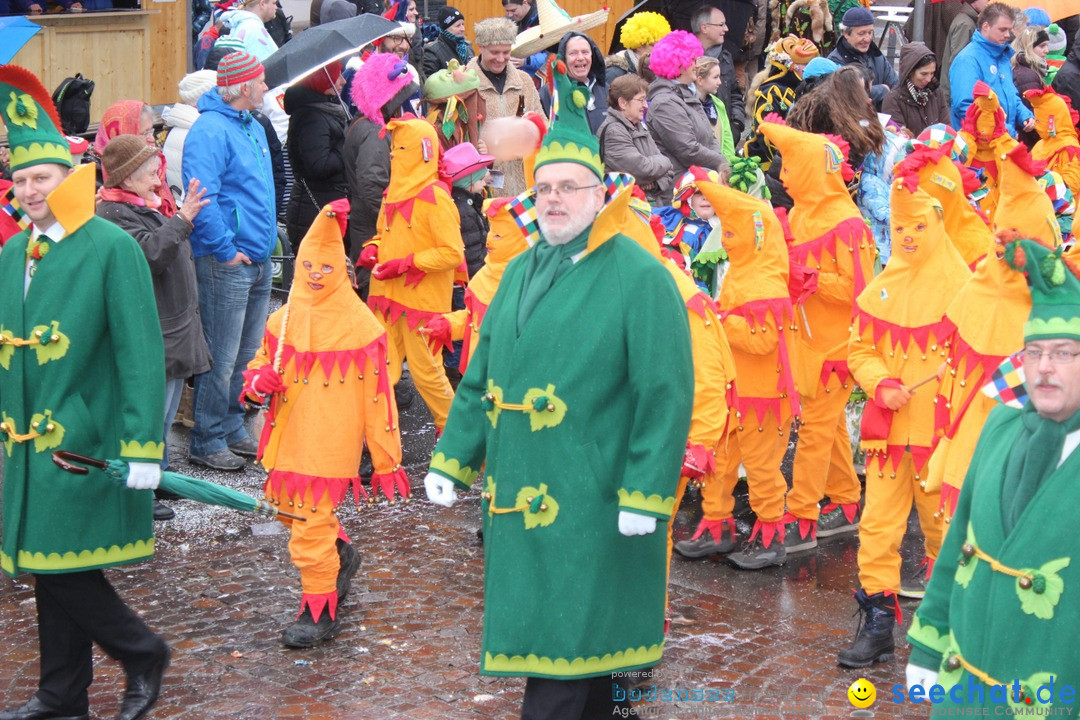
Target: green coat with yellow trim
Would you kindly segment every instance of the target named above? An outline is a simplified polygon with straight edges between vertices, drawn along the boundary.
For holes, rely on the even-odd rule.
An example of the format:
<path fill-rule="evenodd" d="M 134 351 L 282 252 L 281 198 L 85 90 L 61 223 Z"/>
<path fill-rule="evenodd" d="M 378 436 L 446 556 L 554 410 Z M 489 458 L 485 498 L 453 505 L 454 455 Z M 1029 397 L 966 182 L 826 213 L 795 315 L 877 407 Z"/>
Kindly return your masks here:
<path fill-rule="evenodd" d="M 1022 426 L 1020 411 L 1002 405 L 992 411 L 983 430 L 924 599 L 916 613 L 908 637 L 912 644 L 911 662 L 939 671 L 938 683 L 957 696 L 934 705 L 934 715 L 948 715 L 950 708 L 1004 708 L 1009 705 L 1045 714 L 1045 708 L 1075 707 L 1074 703 L 1061 703 L 1056 691 L 1069 685 L 1080 698 L 1080 643 L 1076 643 L 1076 629 L 1080 627 L 1080 537 L 1077 533 L 1074 511 L 1080 503 L 1080 452 L 1075 451 L 1042 483 L 1010 533 L 1004 536 L 1002 517 L 1003 483 L 1009 453 Z M 1012 686 L 1017 679 L 1033 693 L 1049 681 L 1054 676 L 1054 704 L 1039 702 L 1049 698 L 1046 690 L 1030 704 L 1015 699 Z M 995 704 L 980 675 L 1010 687 L 1008 697 Z M 968 685 L 982 689 L 983 702 L 967 702 Z M 1022 571 L 1023 578 L 1002 571 L 1006 569 Z M 993 709 L 991 715 L 1011 712 Z M 992 568 L 991 558 L 1000 565 Z"/>
<path fill-rule="evenodd" d="M 599 239 L 594 231 L 587 253 L 557 280 L 518 333 L 518 307 L 531 250 L 512 261 L 484 318 L 484 333 L 456 395 L 445 432 L 435 450 L 431 468 L 467 489 L 484 467 L 485 611 L 481 669 L 483 674 L 571 679 L 652 666 L 662 658 L 667 543 L 663 527 L 671 515 L 689 426 L 694 389 L 687 313 L 670 275 L 654 258 L 625 235 Z M 628 538 L 617 531 L 621 509 L 658 518 L 657 532 Z"/>
<path fill-rule="evenodd" d="M 93 468 L 85 476 L 64 472 L 51 462 L 51 452 L 58 448 L 86 455 L 132 461 L 160 461 L 162 454 L 162 417 L 164 413 L 164 352 L 149 269 L 136 240 L 108 221 L 92 216 L 49 249 L 39 262 L 24 302 L 23 293 L 28 230 L 12 238 L 0 254 L 0 405 L 4 454 L 1 567 L 7 574 L 72 572 L 135 562 L 153 555 L 152 492 L 130 490 Z M 12 344 L 20 339 L 33 344 Z"/>

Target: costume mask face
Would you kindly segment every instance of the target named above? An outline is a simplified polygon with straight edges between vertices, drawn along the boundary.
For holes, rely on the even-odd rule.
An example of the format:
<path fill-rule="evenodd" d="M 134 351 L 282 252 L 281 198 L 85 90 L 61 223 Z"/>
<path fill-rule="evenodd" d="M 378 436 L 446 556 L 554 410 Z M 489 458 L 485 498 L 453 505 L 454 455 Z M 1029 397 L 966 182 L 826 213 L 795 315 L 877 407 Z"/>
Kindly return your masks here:
<path fill-rule="evenodd" d="M 304 261 L 302 265 L 308 277 L 307 285 L 314 291 L 323 291 L 326 285 L 325 281 L 335 270 L 334 266 L 327 264 L 316 264 L 309 261 Z"/>
<path fill-rule="evenodd" d="M 903 252 L 910 254 L 917 252 L 926 234 L 928 226 L 922 217 L 898 217 L 894 214 L 892 221 L 892 236 L 894 249 L 898 245 Z"/>

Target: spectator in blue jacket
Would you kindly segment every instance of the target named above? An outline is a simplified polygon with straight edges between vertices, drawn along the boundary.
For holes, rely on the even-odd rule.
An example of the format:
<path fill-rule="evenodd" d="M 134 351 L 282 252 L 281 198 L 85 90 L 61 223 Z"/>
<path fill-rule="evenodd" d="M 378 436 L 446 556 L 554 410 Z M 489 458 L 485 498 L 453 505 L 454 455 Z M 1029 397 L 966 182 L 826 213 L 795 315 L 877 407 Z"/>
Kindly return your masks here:
<path fill-rule="evenodd" d="M 1014 137 L 1018 128 L 1029 132 L 1034 129 L 1035 123 L 1032 110 L 1023 103 L 1014 84 L 1011 61 L 1014 51 L 1009 44 L 1017 12 L 1014 8 L 999 2 L 991 2 L 981 12 L 977 20 L 977 30 L 968 46 L 958 54 L 949 69 L 949 77 L 951 104 L 951 119 L 954 127 L 961 127 L 968 107 L 971 103 L 974 87 L 977 81 L 982 80 L 995 92 L 1006 115 L 1006 127 Z"/>
<path fill-rule="evenodd" d="M 865 68 L 871 78 L 871 90 L 870 95 L 876 109 L 880 110 L 884 97 L 899 83 L 899 78 L 891 63 L 887 60 L 873 41 L 874 23 L 873 14 L 863 6 L 857 5 L 845 11 L 841 21 L 841 35 L 834 49 L 827 58 L 841 65 L 858 64 Z"/>
<path fill-rule="evenodd" d="M 213 369 L 196 377 L 194 401 L 195 426 L 190 435 L 190 461 L 219 470 L 238 470 L 245 465 L 241 455 L 254 456 L 258 447 L 244 428 L 244 410 L 238 401 L 243 385 L 242 373 L 260 345 L 268 311 L 271 281 L 270 253 L 277 236 L 274 180 L 266 134 L 262 126 L 252 118 L 252 111 L 261 106 L 266 89 L 264 68 L 254 56 L 241 51 L 224 56 L 217 70 L 217 91 L 204 94 L 197 104 L 200 115 L 191 127 L 183 151 L 183 185 L 198 177 L 210 202 L 195 219 L 191 242 L 195 260 L 201 319 L 213 360 Z"/>
<path fill-rule="evenodd" d="M 507 18 L 516 23 L 519 33 L 529 28 L 539 25 L 539 17 L 534 0 L 501 0 Z M 511 58 L 511 62 L 516 68 L 525 72 L 532 78 L 545 65 L 548 53 L 542 51 L 531 55 L 528 59 Z"/>

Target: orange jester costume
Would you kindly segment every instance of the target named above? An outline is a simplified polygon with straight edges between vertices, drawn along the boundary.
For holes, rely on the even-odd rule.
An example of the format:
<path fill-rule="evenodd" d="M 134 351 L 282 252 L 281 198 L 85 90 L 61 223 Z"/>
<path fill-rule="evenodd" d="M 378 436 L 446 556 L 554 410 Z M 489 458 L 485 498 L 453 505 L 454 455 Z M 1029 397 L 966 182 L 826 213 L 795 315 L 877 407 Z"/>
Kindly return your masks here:
<path fill-rule="evenodd" d="M 347 274 L 348 260 L 342 240 L 347 202 L 340 207 L 328 206 L 319 214 L 298 250 L 296 277 L 287 304 L 269 316 L 263 343 L 245 372 L 245 395 L 271 398 L 259 446 L 259 458 L 269 472 L 264 491 L 271 503 L 307 517 L 306 522 L 281 521 L 291 525 L 290 556 L 300 572 L 303 593 L 298 621 L 284 630 L 283 639 L 288 646 L 307 647 L 336 633 L 338 607 L 361 560 L 341 528 L 334 510 L 345 498 L 351 485 L 356 501 L 363 492 L 358 473 L 365 440 L 375 468 L 371 486 L 392 498 L 394 490 L 407 497 L 410 483 L 400 465 L 401 448 L 395 399 L 387 367 L 387 339 L 382 327 L 354 292 Z"/>
<path fill-rule="evenodd" d="M 861 446 L 866 452 L 866 502 L 859 530 L 859 584 L 856 598 L 865 616 L 853 645 L 838 654 L 841 666 L 860 667 L 891 658 L 893 650 L 892 628 L 899 613 L 895 595 L 900 591 L 900 546 L 914 500 L 925 537 L 926 556 L 932 564 L 941 544 L 938 498 L 918 487 L 930 455 L 934 428 L 934 392 L 927 390 L 911 392 L 907 388 L 927 379 L 934 380 L 945 355 L 944 341 L 951 335 L 952 324 L 945 316 L 946 308 L 972 274 L 945 234 L 941 205 L 918 187 L 918 175 L 912 174 L 894 180 L 890 201 L 893 256 L 883 272 L 873 279 L 857 298 L 857 317 L 851 332 L 849 362 L 853 375 L 869 397 L 863 412 Z"/>
<path fill-rule="evenodd" d="M 1025 147 L 1017 144 L 1001 161 L 999 178 L 1000 198 L 994 217 L 994 228 L 998 235 L 992 251 L 977 267 L 975 273 L 948 307 L 946 315 L 956 330 L 946 342 L 948 370 L 942 380 L 935 408 L 935 447 L 927 473 L 926 492 L 940 493 L 940 510 L 944 519 L 942 534 L 946 532 L 981 431 L 989 413 L 997 403 L 979 391 L 1005 359 L 1022 349 L 1024 324 L 1030 312 L 1031 300 L 1025 276 L 1009 267 L 1002 257 L 1002 244 L 1022 233 L 1048 248 L 1054 248 L 1061 244 L 1060 230 L 1054 216 L 1054 208 L 1037 178 L 1043 174 L 1043 164 L 1032 161 Z"/>
<path fill-rule="evenodd" d="M 986 83 L 977 80 L 973 92 L 973 101 L 968 108 L 958 136 L 964 140 L 971 151 L 967 162 L 974 170 L 983 170 L 987 192 L 980 202 L 980 209 L 989 217 L 993 217 L 999 196 L 998 179 L 1000 158 L 1017 145 L 1017 141 L 1009 134 L 1005 123 L 1006 117 L 997 96 Z"/>
<path fill-rule="evenodd" d="M 760 129 L 780 151 L 784 160 L 781 179 L 795 203 L 790 214 L 789 256 L 793 267 L 801 277 L 797 297 L 805 297 L 795 314 L 801 331 L 793 360 L 794 374 L 801 398 L 801 421 L 793 474 L 793 486 L 787 497 L 787 509 L 794 519 L 786 528 L 795 546 L 814 547 L 807 540 L 811 532 L 821 535 L 854 530 L 861 488 L 853 466 L 845 409 L 852 387 L 847 362 L 847 338 L 854 311 L 854 300 L 873 275 L 875 246 L 870 230 L 844 185 L 851 172 L 845 158 L 846 141 L 800 131 L 768 121 Z M 826 495 L 830 501 L 823 512 L 818 505 Z"/>
<path fill-rule="evenodd" d="M 1071 105 L 1070 98 L 1056 93 L 1049 87 L 1025 91 L 1024 95 L 1033 107 L 1039 140 L 1031 150 L 1032 158 L 1047 163 L 1047 168 L 1060 174 L 1075 198 L 1080 196 L 1080 141 L 1077 134 L 1076 124 L 1080 121 L 1080 115 Z"/>
<path fill-rule="evenodd" d="M 426 403 L 438 430 L 444 427 L 453 396 L 441 359 L 436 357 L 421 330 L 427 321 L 450 310 L 455 272 L 464 262 L 464 248 L 460 233 L 460 217 L 447 187 L 438 181 L 438 140 L 435 129 L 427 121 L 411 118 L 391 120 L 386 126 L 391 134 L 391 177 L 377 221 L 377 237 L 367 244 L 377 247 L 377 263 L 373 268 L 368 303 L 385 328 L 389 339 L 391 381 L 395 384 L 400 378 L 403 360 L 407 359 L 414 384 Z"/>
<path fill-rule="evenodd" d="M 680 553 L 690 558 L 731 551 L 735 548 L 734 493 L 741 462 L 747 473 L 751 506 L 757 517 L 747 548 L 728 558 L 740 567 L 762 563 L 765 549 L 772 547 L 771 556 L 783 546 L 785 480 L 779 467 L 787 447 L 791 421 L 799 412 L 799 400 L 792 373 L 789 349 L 793 344 L 793 313 L 788 291 L 789 258 L 782 227 L 768 203 L 722 184 L 700 180 L 697 187 L 716 210 L 722 230 L 722 240 L 729 262 L 719 297 L 719 308 L 738 379 L 738 390 L 723 446 L 726 452 L 715 472 L 703 486 L 703 517 L 693 537 L 676 546 Z M 722 537 L 726 526 L 728 539 Z"/>

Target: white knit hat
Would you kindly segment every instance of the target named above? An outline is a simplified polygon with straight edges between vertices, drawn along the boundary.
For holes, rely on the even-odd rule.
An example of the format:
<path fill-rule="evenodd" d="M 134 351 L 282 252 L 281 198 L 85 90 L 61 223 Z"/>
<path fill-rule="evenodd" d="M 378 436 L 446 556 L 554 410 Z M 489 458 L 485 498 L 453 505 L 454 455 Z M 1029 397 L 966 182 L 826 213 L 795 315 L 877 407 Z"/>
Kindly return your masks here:
<path fill-rule="evenodd" d="M 194 106 L 202 95 L 217 85 L 217 75 L 215 71 L 209 70 L 200 70 L 188 74 L 182 78 L 178 85 L 180 99 L 183 103 Z"/>
<path fill-rule="evenodd" d="M 1063 52 L 1067 44 L 1067 40 L 1065 32 L 1056 24 L 1051 24 L 1047 29 L 1049 40 L 1049 52 Z"/>

